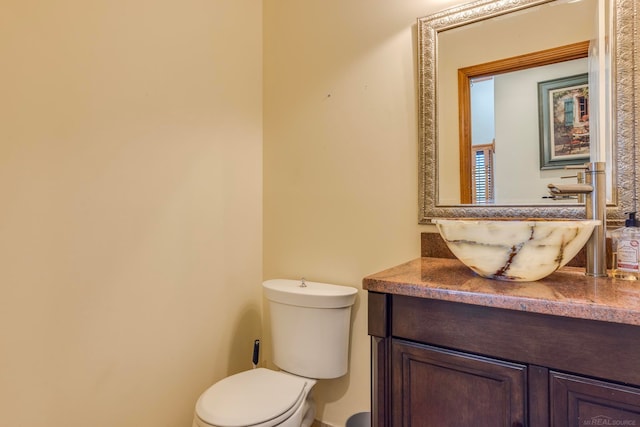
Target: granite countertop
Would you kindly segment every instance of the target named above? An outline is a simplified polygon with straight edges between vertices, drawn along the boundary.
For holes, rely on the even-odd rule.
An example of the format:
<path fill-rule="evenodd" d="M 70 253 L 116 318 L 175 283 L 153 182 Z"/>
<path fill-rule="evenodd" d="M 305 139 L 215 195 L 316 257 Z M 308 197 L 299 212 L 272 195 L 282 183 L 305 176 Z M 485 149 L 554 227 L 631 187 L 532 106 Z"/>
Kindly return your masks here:
<path fill-rule="evenodd" d="M 582 268 L 565 267 L 545 278 L 534 282 L 510 282 L 493 280 L 480 277 L 456 259 L 422 257 L 368 276 L 363 279 L 363 289 L 370 291 L 432 299 L 560 316 L 618 323 L 640 326 L 640 281 L 629 281 L 606 278 L 586 277 Z"/>

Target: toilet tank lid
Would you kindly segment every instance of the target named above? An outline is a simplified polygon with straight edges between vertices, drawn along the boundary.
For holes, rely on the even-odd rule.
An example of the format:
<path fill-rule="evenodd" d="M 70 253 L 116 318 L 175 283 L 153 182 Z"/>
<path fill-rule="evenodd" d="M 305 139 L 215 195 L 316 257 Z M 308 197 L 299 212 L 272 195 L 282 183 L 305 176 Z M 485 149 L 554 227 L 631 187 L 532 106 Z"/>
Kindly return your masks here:
<path fill-rule="evenodd" d="M 303 307 L 328 308 L 338 308 L 353 306 L 358 289 L 348 286 L 342 286 L 324 283 L 304 281 L 304 287 L 301 280 L 283 279 L 272 279 L 263 282 L 263 286 L 267 299 L 280 303 Z"/>
<path fill-rule="evenodd" d="M 305 386 L 312 387 L 315 381 L 263 368 L 258 368 L 230 376 L 214 384 L 201 395 L 196 405 L 196 415 L 207 423 L 216 426 L 233 427 L 246 426 L 264 423 L 279 416 L 296 407 L 305 391 Z"/>

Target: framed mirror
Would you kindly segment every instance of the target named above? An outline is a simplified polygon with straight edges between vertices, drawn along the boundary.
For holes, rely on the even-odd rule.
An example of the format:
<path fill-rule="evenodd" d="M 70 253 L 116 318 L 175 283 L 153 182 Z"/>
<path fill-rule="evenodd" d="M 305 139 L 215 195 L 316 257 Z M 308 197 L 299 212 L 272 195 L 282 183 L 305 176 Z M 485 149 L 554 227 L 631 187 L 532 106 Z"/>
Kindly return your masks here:
<path fill-rule="evenodd" d="M 452 217 L 549 217 L 575 218 L 584 217 L 584 207 L 578 199 L 554 199 L 547 197 L 546 184 L 568 179 L 577 173 L 563 169 L 565 164 L 606 160 L 608 189 L 607 221 L 610 226 L 623 222 L 625 212 L 635 211 L 638 180 L 635 168 L 638 149 L 634 141 L 637 134 L 638 89 L 633 86 L 639 78 L 635 62 L 638 0 L 481 0 L 418 19 L 418 51 L 420 167 L 419 223 L 429 223 L 431 218 Z M 572 113 L 563 128 L 568 135 L 566 144 L 547 147 L 544 135 L 554 128 L 554 122 L 543 117 L 544 104 L 539 102 L 547 91 L 565 91 L 574 90 L 571 103 Z M 471 169 L 476 156 L 465 149 L 476 139 L 491 155 L 496 193 L 493 199 L 476 200 L 469 196 Z M 477 114 L 466 112 L 461 92 L 473 85 L 483 86 L 490 80 L 493 106 L 480 108 Z M 471 120 L 463 120 L 465 114 L 477 117 L 490 111 L 495 129 L 483 138 L 472 137 Z M 590 44 L 601 50 L 597 59 L 600 71 L 593 73 L 592 58 L 585 58 L 584 48 Z M 545 63 L 546 52 L 573 51 L 567 58 Z M 530 55 L 543 57 L 542 63 L 529 66 L 514 66 Z M 515 70 L 468 72 L 508 63 Z M 587 72 L 590 79 L 597 79 L 597 85 L 585 85 Z M 511 94 L 512 104 L 503 101 L 503 93 Z M 549 161 L 549 152 L 558 156 Z M 588 106 L 585 99 L 589 96 L 592 101 Z M 554 143 L 562 140 L 560 133 Z M 470 109 L 474 98 L 470 95 Z"/>

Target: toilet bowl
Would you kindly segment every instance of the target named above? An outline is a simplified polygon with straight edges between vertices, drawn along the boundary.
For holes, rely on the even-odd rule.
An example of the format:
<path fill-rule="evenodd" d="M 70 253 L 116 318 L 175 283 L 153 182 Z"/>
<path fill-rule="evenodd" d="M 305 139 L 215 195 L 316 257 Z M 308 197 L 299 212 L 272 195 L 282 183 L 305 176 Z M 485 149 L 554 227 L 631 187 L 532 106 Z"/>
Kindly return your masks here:
<path fill-rule="evenodd" d="M 246 371 L 226 378 L 218 382 L 205 391 L 200 397 L 196 405 L 196 413 L 192 427 L 235 427 L 248 426 L 265 427 L 278 426 L 287 427 L 310 426 L 313 421 L 315 413 L 315 406 L 310 397 L 310 392 L 317 381 L 274 370 L 259 368 L 254 370 Z"/>
<path fill-rule="evenodd" d="M 273 362 L 281 371 L 259 368 L 232 375 L 212 385 L 201 395 L 196 404 L 193 427 L 309 427 L 314 420 L 315 408 L 311 393 L 317 379 L 337 378 L 347 373 L 351 305 L 355 302 L 357 290 L 350 287 L 284 279 L 276 279 L 263 282 L 264 293 L 269 303 L 273 344 Z"/>

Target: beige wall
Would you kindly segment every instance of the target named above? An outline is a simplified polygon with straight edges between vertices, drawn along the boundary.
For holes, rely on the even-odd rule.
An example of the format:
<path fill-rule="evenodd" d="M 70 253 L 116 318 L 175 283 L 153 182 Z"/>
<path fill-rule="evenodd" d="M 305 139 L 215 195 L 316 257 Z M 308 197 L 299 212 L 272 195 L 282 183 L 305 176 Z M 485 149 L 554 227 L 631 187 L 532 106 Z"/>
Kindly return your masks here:
<path fill-rule="evenodd" d="M 313 0 L 115 1 L 99 0 L 3 1 L 0 17 L 0 203 L 0 424 L 14 426 L 80 427 L 188 426 L 197 396 L 214 380 L 248 367 L 252 342 L 261 332 L 261 280 L 276 277 L 299 277 L 361 288 L 361 277 L 418 256 L 420 227 L 417 223 L 417 177 L 416 18 L 450 6 L 458 0 Z M 318 419 L 341 426 L 351 414 L 369 409 L 369 342 L 366 329 L 366 293 L 361 291 L 354 309 L 350 373 L 342 379 L 321 382 L 317 387 Z"/>
<path fill-rule="evenodd" d="M 416 48 L 415 24 L 416 18 L 450 6 L 452 1 L 325 0 L 321 1 L 264 0 L 264 75 L 265 79 L 264 128 L 264 277 L 299 277 L 361 288 L 361 281 L 364 276 L 419 256 L 420 227 L 418 222 Z M 369 343 L 366 324 L 366 292 L 361 291 L 355 308 L 352 341 L 350 373 L 342 379 L 321 382 L 317 387 L 318 416 L 323 422 L 340 426 L 354 413 L 369 410 Z"/>
<path fill-rule="evenodd" d="M 0 425 L 16 427 L 116 427 L 189 426 L 196 397 L 217 378 L 250 367 L 252 340 L 261 333 L 262 225 L 262 4 L 254 0 L 181 1 L 113 0 L 3 0 L 0 15 L 0 367 Z"/>

